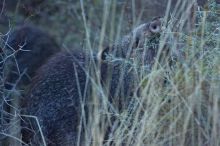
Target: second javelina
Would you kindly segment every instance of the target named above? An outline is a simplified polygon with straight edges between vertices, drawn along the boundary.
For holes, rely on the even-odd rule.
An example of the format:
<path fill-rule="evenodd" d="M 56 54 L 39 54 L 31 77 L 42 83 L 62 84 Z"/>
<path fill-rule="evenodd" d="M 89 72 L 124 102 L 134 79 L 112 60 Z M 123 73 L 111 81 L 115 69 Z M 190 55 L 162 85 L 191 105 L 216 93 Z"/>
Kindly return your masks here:
<path fill-rule="evenodd" d="M 54 54 L 60 51 L 60 47 L 53 38 L 44 31 L 32 25 L 21 25 L 23 26 L 18 26 L 14 29 L 13 29 L 8 33 L 1 38 L 2 43 L 0 53 L 0 65 L 1 69 L 0 71 L 1 75 L 0 76 L 1 80 L 0 103 L 1 110 L 0 111 L 1 118 L 0 119 L 1 126 L 0 127 L 0 131 L 7 134 L 12 136 L 16 136 L 15 131 L 19 131 L 19 119 L 15 119 L 17 114 L 19 115 L 20 109 L 20 99 L 25 93 L 31 81 L 33 76 L 35 75 L 35 71 L 43 64 Z M 3 136 L 4 139 L 7 136 Z"/>
<path fill-rule="evenodd" d="M 15 84 L 18 79 L 18 86 L 25 86 L 29 84 L 37 69 L 46 62 L 49 58 L 51 56 L 56 53 L 60 51 L 60 47 L 59 46 L 53 38 L 43 31 L 39 29 L 34 26 L 29 25 L 25 25 L 23 26 L 17 27 L 16 29 L 11 32 L 4 38 L 6 47 L 3 50 L 6 59 L 4 67 L 5 65 L 6 74 L 5 72 L 6 80 L 5 78 L 6 84 L 6 88 L 9 89 Z M 12 57 L 7 57 L 10 56 Z"/>

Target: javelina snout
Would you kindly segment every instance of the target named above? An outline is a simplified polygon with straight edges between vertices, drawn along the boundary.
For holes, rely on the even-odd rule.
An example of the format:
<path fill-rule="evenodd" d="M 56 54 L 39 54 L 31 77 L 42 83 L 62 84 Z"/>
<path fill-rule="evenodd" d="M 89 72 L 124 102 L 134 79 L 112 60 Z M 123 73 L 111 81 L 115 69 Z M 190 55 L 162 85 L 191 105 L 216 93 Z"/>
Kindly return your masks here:
<path fill-rule="evenodd" d="M 144 26 L 136 31 L 136 36 L 135 34 L 136 40 L 136 48 L 134 49 L 133 50 L 131 55 L 133 59 L 135 59 L 139 66 L 144 66 L 148 69 L 146 70 L 151 70 L 151 68 L 155 60 L 154 60 L 157 55 L 159 48 L 160 35 L 162 32 L 162 18 L 154 18 L 151 23 L 144 24 Z"/>

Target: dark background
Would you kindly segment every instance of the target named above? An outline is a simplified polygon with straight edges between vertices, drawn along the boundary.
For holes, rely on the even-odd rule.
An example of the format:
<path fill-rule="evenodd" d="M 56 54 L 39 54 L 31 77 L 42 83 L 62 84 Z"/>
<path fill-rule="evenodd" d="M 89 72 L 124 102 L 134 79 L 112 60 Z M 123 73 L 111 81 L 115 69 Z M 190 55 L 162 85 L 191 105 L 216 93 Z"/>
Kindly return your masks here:
<path fill-rule="evenodd" d="M 3 34 L 7 33 L 11 29 L 12 29 L 16 26 L 24 24 L 32 24 L 37 26 L 48 32 L 55 37 L 58 43 L 63 45 L 64 48 L 69 48 L 80 47 L 84 44 L 85 34 L 85 30 L 82 15 L 80 0 L 13 0 L 1 0 L 0 5 L 0 32 Z M 108 17 L 107 23 L 107 30 L 106 34 L 109 34 L 112 29 L 108 29 L 110 25 L 114 25 L 114 31 L 116 32 L 118 26 L 122 26 L 120 30 L 123 33 L 125 33 L 132 29 L 132 27 L 140 23 L 150 20 L 155 17 L 164 15 L 167 7 L 168 0 L 112 0 Z M 89 27 L 91 32 L 91 42 L 95 44 L 99 41 L 100 31 L 102 27 L 104 8 L 104 0 L 84 0 L 84 6 L 86 18 Z M 198 4 L 201 6 L 205 6 L 206 0 L 198 0 Z M 171 0 L 171 11 L 174 7 L 178 0 Z M 113 41 L 115 37 L 110 38 L 106 35 L 105 42 Z M 113 14 L 114 7 L 115 5 L 115 14 Z M 120 18 L 122 18 L 121 25 L 120 22 Z M 123 16 L 121 17 L 122 12 Z"/>

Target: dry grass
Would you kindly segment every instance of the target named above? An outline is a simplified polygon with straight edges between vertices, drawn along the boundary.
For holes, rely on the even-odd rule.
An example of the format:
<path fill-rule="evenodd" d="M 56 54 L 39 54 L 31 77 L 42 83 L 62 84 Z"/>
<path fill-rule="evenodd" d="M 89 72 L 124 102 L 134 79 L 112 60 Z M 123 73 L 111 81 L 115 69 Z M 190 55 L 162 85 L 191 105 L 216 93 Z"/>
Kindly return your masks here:
<path fill-rule="evenodd" d="M 219 12 L 217 11 L 219 7 L 215 2 L 211 2 L 205 10 L 196 9 L 195 14 L 195 21 L 189 20 L 191 11 L 194 6 L 186 1 L 178 4 L 176 11 L 172 16 L 167 10 L 167 19 L 168 26 L 164 31 L 164 35 L 160 40 L 162 48 L 164 42 L 168 43 L 172 51 L 178 55 L 176 62 L 171 68 L 160 64 L 160 62 L 156 63 L 150 74 L 143 74 L 139 77 L 141 89 L 141 97 L 132 96 L 131 104 L 120 112 L 111 112 L 103 110 L 100 106 L 107 107 L 106 103 L 97 103 L 95 95 L 94 99 L 97 104 L 91 114 L 91 121 L 92 125 L 88 124 L 90 136 L 87 141 L 92 140 L 92 144 L 88 143 L 90 145 L 102 145 L 106 128 L 106 124 L 112 115 L 116 118 L 111 127 L 111 135 L 105 145 L 194 145 L 209 145 L 215 146 L 220 145 L 219 136 L 220 136 L 219 91 L 218 92 L 219 84 L 219 34 Z M 103 14 L 103 25 L 107 24 L 105 23 L 106 13 Z M 103 28 L 100 38 L 105 36 L 104 31 L 105 27 L 101 27 Z M 161 81 L 160 78 L 165 78 L 167 83 L 163 84 Z M 104 100 L 109 100 L 104 95 Z M 96 90 L 93 92 L 101 92 Z M 100 43 L 102 44 L 101 38 Z"/>
<path fill-rule="evenodd" d="M 119 111 L 116 106 L 110 103 L 106 92 L 99 81 L 99 74 L 96 72 L 91 76 L 93 87 L 91 95 L 92 101 L 92 106 L 88 117 L 86 117 L 85 111 L 82 111 L 81 122 L 80 128 L 86 128 L 86 136 L 85 145 L 92 145 L 96 146 L 105 144 L 105 146 L 112 145 L 119 146 L 123 145 L 148 146 L 174 146 L 178 145 L 183 146 L 216 146 L 220 145 L 220 91 L 220 83 L 219 79 L 220 71 L 220 42 L 219 5 L 212 1 L 207 5 L 206 9 L 196 9 L 195 14 L 195 21 L 189 20 L 191 9 L 194 6 L 190 3 L 179 1 L 171 15 L 170 10 L 170 3 L 168 3 L 165 18 L 164 16 L 166 26 L 160 41 L 160 50 L 163 48 L 164 44 L 168 45 L 175 57 L 174 62 L 171 67 L 169 63 L 165 61 L 161 63 L 159 59 L 160 53 L 157 57 L 156 62 L 151 72 L 147 74 L 143 72 L 138 76 L 140 91 L 140 96 L 128 97 L 132 99 L 127 107 Z M 91 39 L 92 28 L 85 16 L 85 9 L 83 0 L 81 0 L 80 4 L 82 12 L 83 23 L 85 31 L 86 41 L 85 48 L 92 52 L 94 51 L 94 46 L 100 50 L 104 44 L 104 38 L 108 37 L 110 41 L 121 37 L 121 24 L 126 13 L 122 10 L 118 17 L 120 21 L 116 23 L 115 16 L 115 1 L 111 2 L 106 0 L 102 2 L 104 6 L 100 33 L 98 37 L 100 42 L 94 44 L 93 39 Z M 11 132 L 7 133 L 0 132 L 0 134 L 14 138 L 19 143 L 21 143 L 20 138 L 15 135 Z M 105 134 L 107 130 L 110 134 L 106 141 Z M 111 22 L 109 27 L 109 16 L 111 16 Z M 84 100 L 81 105 L 84 106 Z M 38 118 L 34 117 L 35 121 Z"/>

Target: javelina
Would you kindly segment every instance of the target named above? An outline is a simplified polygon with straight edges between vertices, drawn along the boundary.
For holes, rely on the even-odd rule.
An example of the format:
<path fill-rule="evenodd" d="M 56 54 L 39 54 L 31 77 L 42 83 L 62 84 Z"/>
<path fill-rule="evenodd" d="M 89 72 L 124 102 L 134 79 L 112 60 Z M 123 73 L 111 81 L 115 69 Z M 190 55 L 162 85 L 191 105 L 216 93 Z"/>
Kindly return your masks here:
<path fill-rule="evenodd" d="M 34 76 L 35 71 L 43 64 L 44 64 L 49 57 L 54 54 L 61 50 L 59 46 L 53 38 L 46 33 L 39 29 L 33 26 L 27 25 L 25 25 L 17 28 L 6 36 L 4 40 L 5 40 L 5 46 L 6 46 L 3 50 L 6 59 L 5 62 L 6 62 L 5 66 L 7 69 L 5 76 L 6 76 L 6 86 L 10 87 L 11 86 L 15 84 L 16 80 L 20 79 L 19 84 L 22 85 L 26 85 L 30 83 L 30 79 Z M 12 56 L 10 57 L 7 56 Z"/>
<path fill-rule="evenodd" d="M 52 55 L 60 51 L 60 47 L 52 37 L 43 31 L 39 29 L 34 26 L 29 25 L 25 25 L 16 28 L 16 29 L 10 32 L 2 38 L 2 44 L 0 52 L 0 65 L 1 69 L 0 74 L 1 81 L 0 88 L 0 108 L 1 108 L 0 112 L 1 116 L 0 121 L 0 128 L 1 132 L 8 134 L 12 136 L 16 136 L 15 131 L 19 131 L 19 127 L 17 123 L 19 123 L 15 113 L 19 113 L 19 109 L 20 95 L 24 94 L 23 89 L 26 89 L 35 73 L 35 72 L 41 65 L 45 63 L 48 58 Z"/>
<path fill-rule="evenodd" d="M 141 25 L 135 29 L 128 35 L 114 45 L 105 49 L 98 56 L 84 52 L 81 50 L 75 50 L 68 52 L 63 51 L 54 56 L 44 65 L 39 70 L 32 84 L 32 87 L 25 99 L 27 101 L 25 111 L 26 123 L 23 124 L 30 128 L 24 128 L 23 135 L 26 142 L 33 145 L 38 145 L 44 143 L 44 142 L 51 146 L 54 145 L 61 145 L 70 146 L 79 144 L 80 145 L 84 145 L 88 140 L 92 141 L 90 130 L 86 125 L 90 117 L 89 112 L 97 103 L 94 103 L 94 97 L 97 102 L 103 99 L 99 97 L 102 91 L 94 94 L 94 89 L 97 85 L 94 75 L 96 71 L 101 73 L 100 81 L 104 90 L 105 89 L 112 103 L 121 106 L 126 99 L 125 97 L 128 97 L 134 93 L 136 82 L 135 73 L 132 69 L 132 65 L 126 62 L 127 59 L 133 58 L 137 54 L 144 59 L 142 63 L 151 65 L 158 49 L 151 46 L 144 46 L 145 42 L 151 41 L 157 36 L 161 30 L 161 20 L 157 18 L 151 21 L 152 22 Z M 41 127 L 39 132 L 39 128 L 37 123 L 38 121 Z M 100 68 L 97 67 L 98 62 L 100 62 Z M 136 49 L 140 49 L 140 52 L 136 52 Z M 35 116 L 39 120 L 37 120 L 31 116 Z"/>

